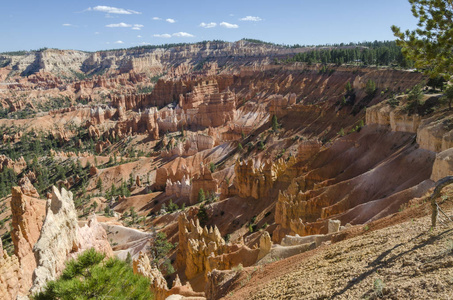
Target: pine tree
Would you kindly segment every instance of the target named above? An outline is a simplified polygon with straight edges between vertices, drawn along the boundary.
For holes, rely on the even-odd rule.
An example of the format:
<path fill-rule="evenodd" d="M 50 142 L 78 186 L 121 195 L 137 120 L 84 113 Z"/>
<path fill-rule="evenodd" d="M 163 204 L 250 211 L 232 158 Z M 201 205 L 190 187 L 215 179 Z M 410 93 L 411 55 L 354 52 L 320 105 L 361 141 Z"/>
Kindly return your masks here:
<path fill-rule="evenodd" d="M 100 176 L 96 184 L 96 188 L 98 189 L 101 194 L 102 192 L 102 180 Z"/>
<path fill-rule="evenodd" d="M 147 277 L 134 274 L 130 265 L 116 258 L 110 258 L 104 262 L 105 255 L 97 252 L 92 248 L 79 255 L 76 260 L 72 260 L 66 264 L 66 267 L 61 276 L 57 280 L 48 282 L 44 290 L 36 294 L 31 297 L 35 300 L 80 299 L 80 300 L 97 299 L 129 299 L 144 300 L 153 298 L 150 288 L 150 283 Z"/>
<path fill-rule="evenodd" d="M 376 90 L 376 83 L 372 80 L 371 79 L 367 81 L 365 91 L 368 96 L 373 96 L 375 94 Z"/>
<path fill-rule="evenodd" d="M 394 25 L 391 28 L 397 40 L 397 44 L 402 47 L 402 52 L 406 57 L 415 61 L 415 66 L 423 70 L 432 77 L 440 75 L 449 79 L 453 73 L 453 37 L 452 33 L 453 29 L 453 8 L 451 0 L 437 0 L 433 1 L 421 0 L 410 0 L 414 17 L 418 18 L 418 28 L 412 31 L 402 32 L 400 28 Z"/>
<path fill-rule="evenodd" d="M 275 115 L 274 115 L 272 117 L 272 128 L 273 132 L 277 132 L 278 131 L 279 125 L 277 120 L 277 116 Z"/>
<path fill-rule="evenodd" d="M 198 202 L 201 203 L 205 201 L 205 194 L 203 190 L 203 189 L 200 188 L 198 195 Z"/>

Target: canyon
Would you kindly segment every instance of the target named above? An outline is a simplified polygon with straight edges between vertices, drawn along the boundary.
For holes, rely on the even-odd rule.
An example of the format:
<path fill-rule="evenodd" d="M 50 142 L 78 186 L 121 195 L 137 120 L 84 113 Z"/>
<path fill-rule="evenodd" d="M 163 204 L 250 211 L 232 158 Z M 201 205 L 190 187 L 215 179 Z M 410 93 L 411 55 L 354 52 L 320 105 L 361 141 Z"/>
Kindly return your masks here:
<path fill-rule="evenodd" d="M 67 261 L 92 247 L 104 254 L 130 260 L 135 273 L 149 278 L 156 299 L 175 299 L 176 295 L 190 299 L 262 299 L 279 296 L 278 291 L 266 284 L 273 282 L 282 287 L 284 271 L 276 271 L 273 266 L 301 263 L 311 272 L 315 267 L 331 272 L 309 257 L 327 255 L 326 262 L 339 255 L 343 269 L 346 260 L 341 252 L 349 243 L 371 243 L 367 235 L 383 240 L 385 228 L 398 235 L 415 217 L 418 233 L 425 224 L 429 206 L 427 200 L 437 181 L 452 174 L 453 121 L 451 112 L 438 91 L 423 92 L 417 114 L 408 110 L 408 92 L 427 80 L 424 75 L 415 71 L 384 67 L 285 62 L 286 57 L 315 50 L 309 47 L 295 48 L 240 41 L 235 43 L 209 42 L 165 48 L 136 48 L 88 53 L 83 51 L 49 49 L 17 55 L 0 54 L 0 104 L 5 114 L 0 120 L 0 172 L 14 184 L 0 188 L 4 195 L 0 202 L 0 220 L 6 220 L 0 231 L 3 242 L 0 246 L 0 293 L 10 299 L 34 294 L 60 275 Z M 259 282 L 257 269 L 266 271 L 265 291 L 250 294 L 248 280 Z M 153 251 L 162 236 L 170 245 L 164 255 L 157 257 Z M 297 291 L 291 296 L 332 297 L 337 290 L 331 293 Z M 443 281 L 438 288 L 451 293 L 451 287 Z M 287 276 L 293 280 L 295 269 L 289 268 Z M 367 87 L 369 82 L 376 84 L 372 92 Z"/>

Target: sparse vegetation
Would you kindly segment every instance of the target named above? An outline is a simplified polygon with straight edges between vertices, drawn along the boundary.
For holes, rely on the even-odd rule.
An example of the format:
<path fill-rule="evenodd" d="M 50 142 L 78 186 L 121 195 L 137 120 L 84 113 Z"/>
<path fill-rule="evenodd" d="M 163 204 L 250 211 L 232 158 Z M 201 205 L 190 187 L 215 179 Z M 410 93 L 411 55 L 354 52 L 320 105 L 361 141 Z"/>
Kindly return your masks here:
<path fill-rule="evenodd" d="M 169 242 L 165 233 L 161 232 L 155 233 L 155 238 L 153 239 L 149 250 L 151 254 L 151 259 L 154 264 L 163 272 L 167 274 L 171 274 L 175 271 L 172 265 L 170 260 L 168 259 L 167 254 L 176 246 Z"/>
<path fill-rule="evenodd" d="M 384 282 L 379 278 L 377 278 L 376 280 L 375 278 L 373 285 L 373 289 L 376 295 L 376 296 L 381 297 L 383 296 L 383 290 L 385 286 Z"/>
<path fill-rule="evenodd" d="M 204 227 L 207 223 L 209 219 L 205 205 L 202 203 L 197 214 L 198 220 L 199 218 L 200 226 Z"/>

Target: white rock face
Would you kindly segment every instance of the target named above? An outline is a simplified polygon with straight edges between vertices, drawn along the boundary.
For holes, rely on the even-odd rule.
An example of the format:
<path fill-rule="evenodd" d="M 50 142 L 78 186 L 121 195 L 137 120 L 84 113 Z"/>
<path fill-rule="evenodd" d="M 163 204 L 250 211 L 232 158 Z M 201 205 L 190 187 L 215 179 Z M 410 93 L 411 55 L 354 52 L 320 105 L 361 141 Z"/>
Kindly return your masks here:
<path fill-rule="evenodd" d="M 335 233 L 339 231 L 340 230 L 341 222 L 342 221 L 336 220 L 330 220 L 329 218 L 328 225 L 328 233 Z"/>
<path fill-rule="evenodd" d="M 431 178 L 431 180 L 435 181 L 435 182 L 445 177 L 445 176 L 449 176 L 453 175 L 453 148 L 451 148 L 437 154 L 436 157 L 433 167 Z"/>
<path fill-rule="evenodd" d="M 33 274 L 33 285 L 31 289 L 32 294 L 42 289 L 48 280 L 55 280 L 65 267 L 65 261 L 70 253 L 78 250 L 78 227 L 76 211 L 74 206 L 72 193 L 67 191 L 63 188 L 60 193 L 56 187 L 53 187 L 52 198 L 48 200 L 46 209 L 47 214 L 42 228 L 40 237 L 35 245 L 33 250 L 37 261 L 37 267 Z"/>
<path fill-rule="evenodd" d="M 76 255 L 92 248 L 99 252 L 104 253 L 108 257 L 112 257 L 113 253 L 112 249 L 108 241 L 107 234 L 105 230 L 101 224 L 97 222 L 96 216 L 92 215 L 89 220 L 84 226 L 79 228 L 78 243 L 78 253 L 74 254 Z"/>

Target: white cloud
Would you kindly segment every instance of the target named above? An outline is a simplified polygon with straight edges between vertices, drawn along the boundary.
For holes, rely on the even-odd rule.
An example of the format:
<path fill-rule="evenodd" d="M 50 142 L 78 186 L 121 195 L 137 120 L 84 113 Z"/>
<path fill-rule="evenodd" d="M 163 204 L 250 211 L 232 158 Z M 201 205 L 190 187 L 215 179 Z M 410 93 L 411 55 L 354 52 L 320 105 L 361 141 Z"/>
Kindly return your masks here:
<path fill-rule="evenodd" d="M 140 29 L 144 27 L 144 25 L 138 24 L 134 24 L 132 28 L 134 30 L 142 30 Z"/>
<path fill-rule="evenodd" d="M 180 37 L 195 37 L 195 36 L 189 33 L 185 32 L 178 32 L 171 34 L 171 35 L 167 33 L 163 34 L 155 34 L 152 36 L 159 38 L 163 38 Z"/>
<path fill-rule="evenodd" d="M 199 26 L 205 28 L 212 28 L 217 26 L 218 25 L 214 22 L 206 23 L 202 22 Z"/>
<path fill-rule="evenodd" d="M 124 42 L 120 40 L 119 40 L 113 43 L 117 44 L 124 44 Z"/>
<path fill-rule="evenodd" d="M 261 21 L 263 20 L 259 17 L 255 16 L 247 16 L 238 20 L 243 21 L 252 21 L 256 22 Z"/>
<path fill-rule="evenodd" d="M 119 8 L 107 6 L 96 6 L 92 8 L 90 7 L 86 10 L 89 11 L 95 11 L 104 12 L 110 14 L 129 14 L 127 15 L 134 14 L 141 14 L 141 12 L 134 11 L 134 10 Z"/>
<path fill-rule="evenodd" d="M 171 35 L 166 33 L 164 34 L 156 34 L 152 35 L 155 37 L 162 38 L 171 38 Z"/>
<path fill-rule="evenodd" d="M 99 35 L 101 33 L 99 32 L 94 32 L 95 35 Z"/>
<path fill-rule="evenodd" d="M 222 22 L 219 24 L 221 27 L 230 28 L 237 28 L 240 27 L 236 24 L 231 24 L 226 22 Z"/>
<path fill-rule="evenodd" d="M 186 32 L 176 32 L 178 33 L 173 33 L 172 36 L 179 37 L 193 37 L 195 36 Z"/>
<path fill-rule="evenodd" d="M 165 21 L 169 23 L 175 23 L 176 21 L 176 20 L 169 18 L 168 17 Z"/>
<path fill-rule="evenodd" d="M 137 35 L 137 38 L 142 38 L 142 36 L 141 35 Z"/>
<path fill-rule="evenodd" d="M 158 17 L 154 17 L 151 19 L 156 20 L 162 20 L 162 18 Z"/>
<path fill-rule="evenodd" d="M 229 16 L 233 17 L 235 15 L 233 14 L 229 14 Z"/>
<path fill-rule="evenodd" d="M 104 27 L 115 28 L 125 28 L 132 27 L 132 25 L 131 24 L 127 24 L 122 22 L 121 23 L 113 24 L 109 24 Z"/>
<path fill-rule="evenodd" d="M 64 24 L 62 24 L 62 26 L 69 27 L 74 26 L 72 24 L 66 23 Z"/>

